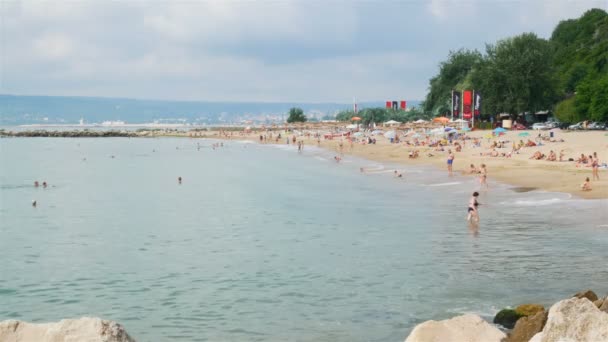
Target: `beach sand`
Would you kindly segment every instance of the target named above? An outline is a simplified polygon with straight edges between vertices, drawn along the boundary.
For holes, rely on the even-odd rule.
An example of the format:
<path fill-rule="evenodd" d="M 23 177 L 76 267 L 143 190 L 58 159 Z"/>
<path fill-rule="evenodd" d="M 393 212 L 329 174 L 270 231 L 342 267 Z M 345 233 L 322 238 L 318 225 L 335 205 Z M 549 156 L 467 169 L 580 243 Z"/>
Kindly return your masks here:
<path fill-rule="evenodd" d="M 530 156 L 537 151 L 547 155 L 551 149 L 559 156 L 560 151 L 564 150 L 564 160 L 571 158 L 576 159 L 583 153 L 588 156 L 596 151 L 601 163 L 608 163 L 608 137 L 604 131 L 578 131 L 574 132 L 560 131 L 555 132 L 555 139 L 563 139 L 565 142 L 553 142 L 543 141 L 543 146 L 527 147 L 522 148 L 519 154 L 513 154 L 511 158 L 482 155 L 490 152 L 489 146 L 493 140 L 508 141 L 505 148 L 497 149 L 498 153 L 511 151 L 513 141 L 535 139 L 539 131 L 529 131 L 530 137 L 519 137 L 520 131 L 511 131 L 498 138 L 485 138 L 491 131 L 477 131 L 466 134 L 473 138 L 482 138 L 482 147 L 473 147 L 472 140 L 468 140 L 462 152 L 454 152 L 455 156 L 453 168 L 455 174 L 462 174 L 468 172 L 470 163 L 478 167 L 484 162 L 487 166 L 488 178 L 516 186 L 518 191 L 528 191 L 534 189 L 569 193 L 580 198 L 591 199 L 601 199 L 608 198 L 608 169 L 599 168 L 600 181 L 591 181 L 592 191 L 581 191 L 580 186 L 588 176 L 592 180 L 592 171 L 590 167 L 576 167 L 576 162 L 569 161 L 559 162 L 552 162 L 544 160 L 529 160 Z M 393 144 L 381 135 L 376 135 L 377 144 L 367 145 L 354 143 L 352 149 L 346 139 L 335 138 L 331 140 L 321 139 L 320 147 L 340 153 L 339 143 L 342 139 L 342 153 L 375 161 L 417 165 L 434 165 L 447 170 L 447 148 L 455 149 L 450 145 L 442 152 L 434 151 L 435 148 L 407 146 L 404 142 Z M 260 132 L 243 135 L 235 132 L 231 139 L 259 141 Z M 316 138 L 297 137 L 305 142 L 305 146 L 317 146 Z M 416 159 L 408 158 L 409 151 L 420 150 L 420 157 Z M 205 136 L 209 138 L 222 138 L 218 132 L 206 132 Z M 282 139 L 277 143 L 285 144 L 285 133 L 281 131 Z M 542 135 L 548 135 L 548 131 L 542 131 Z M 276 137 L 277 131 L 272 134 Z M 429 157 L 430 152 L 433 156 Z"/>

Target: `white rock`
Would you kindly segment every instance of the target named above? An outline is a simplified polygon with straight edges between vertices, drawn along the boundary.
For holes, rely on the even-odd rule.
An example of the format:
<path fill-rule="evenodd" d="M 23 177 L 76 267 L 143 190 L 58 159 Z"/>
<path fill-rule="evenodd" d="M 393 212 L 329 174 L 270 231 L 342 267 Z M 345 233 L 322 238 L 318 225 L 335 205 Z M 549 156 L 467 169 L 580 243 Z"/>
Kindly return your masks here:
<path fill-rule="evenodd" d="M 467 314 L 466 315 L 458 316 L 451 319 L 440 321 L 426 321 L 416 326 L 404 342 L 499 342 L 507 336 L 497 328 L 487 322 L 477 315 Z"/>
<path fill-rule="evenodd" d="M 538 342 L 589 342 L 608 341 L 608 314 L 601 311 L 590 301 L 585 298 L 571 298 L 556 303 L 550 308 L 547 322 L 542 332 L 535 335 L 531 341 Z"/>
<path fill-rule="evenodd" d="M 5 342 L 94 342 L 135 342 L 126 332 L 122 326 L 115 322 L 94 318 L 84 317 L 79 319 L 66 319 L 56 323 L 47 323 L 37 324 L 24 322 L 13 320 L 9 320 L 0 322 L 0 341 Z"/>

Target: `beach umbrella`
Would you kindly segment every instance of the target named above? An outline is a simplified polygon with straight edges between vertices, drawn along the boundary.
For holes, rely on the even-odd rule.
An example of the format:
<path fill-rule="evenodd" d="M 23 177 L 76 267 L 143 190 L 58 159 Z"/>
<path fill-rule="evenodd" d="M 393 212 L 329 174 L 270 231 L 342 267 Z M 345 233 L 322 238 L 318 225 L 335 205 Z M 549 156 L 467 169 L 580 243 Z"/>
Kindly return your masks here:
<path fill-rule="evenodd" d="M 465 127 L 462 128 L 461 131 L 466 132 L 471 131 L 471 129 L 470 128 L 465 126 Z"/>
<path fill-rule="evenodd" d="M 354 117 L 352 117 L 351 120 L 354 121 L 358 121 L 362 120 L 360 117 L 356 116 Z"/>
<path fill-rule="evenodd" d="M 495 129 L 492 131 L 495 133 L 502 133 L 507 132 L 507 130 L 501 127 L 499 127 Z"/>
<path fill-rule="evenodd" d="M 433 119 L 433 122 L 445 123 L 449 122 L 449 118 L 445 117 L 438 117 Z"/>
<path fill-rule="evenodd" d="M 386 139 L 391 139 L 396 137 L 396 132 L 394 131 L 389 131 L 385 133 L 384 132 L 384 137 L 388 138 Z"/>
<path fill-rule="evenodd" d="M 527 132 L 522 132 L 518 134 L 518 136 L 523 137 L 525 137 L 531 135 Z"/>
<path fill-rule="evenodd" d="M 381 130 L 374 130 L 372 133 L 372 135 L 377 135 L 385 133 Z"/>
<path fill-rule="evenodd" d="M 446 127 L 445 128 L 446 133 L 447 132 L 455 129 L 452 127 L 448 127 L 450 126 Z"/>

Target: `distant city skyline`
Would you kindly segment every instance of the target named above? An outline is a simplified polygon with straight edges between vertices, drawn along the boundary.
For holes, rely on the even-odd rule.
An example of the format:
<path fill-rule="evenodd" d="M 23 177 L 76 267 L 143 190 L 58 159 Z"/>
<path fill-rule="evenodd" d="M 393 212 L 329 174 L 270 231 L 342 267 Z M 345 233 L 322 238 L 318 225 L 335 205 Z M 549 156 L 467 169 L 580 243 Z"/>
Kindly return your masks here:
<path fill-rule="evenodd" d="M 210 1 L 148 2 L 62 1 L 58 2 L 4 1 L 0 3 L 0 94 L 79 96 L 194 101 L 293 102 L 336 102 L 341 103 L 375 101 L 394 99 L 423 100 L 431 77 L 437 74 L 439 61 L 445 60 L 450 50 L 462 48 L 484 50 L 485 44 L 526 32 L 532 32 L 547 39 L 559 21 L 577 17 L 590 8 L 608 8 L 606 1 L 492 1 L 478 0 L 462 1 L 442 0 L 397 2 L 338 1 L 265 1 L 251 2 Z"/>

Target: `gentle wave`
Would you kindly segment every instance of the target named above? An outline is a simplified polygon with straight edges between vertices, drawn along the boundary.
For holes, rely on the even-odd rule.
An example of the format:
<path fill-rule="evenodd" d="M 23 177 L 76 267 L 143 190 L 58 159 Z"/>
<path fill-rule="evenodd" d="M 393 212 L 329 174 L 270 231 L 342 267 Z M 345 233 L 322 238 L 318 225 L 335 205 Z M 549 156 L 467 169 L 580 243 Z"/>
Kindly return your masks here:
<path fill-rule="evenodd" d="M 446 182 L 448 183 L 444 183 L 428 184 L 425 185 L 429 186 L 437 187 L 440 186 L 446 186 L 462 184 L 462 182 Z"/>
<path fill-rule="evenodd" d="M 506 205 L 511 204 L 519 206 L 537 206 L 548 205 L 558 203 L 564 201 L 563 199 L 557 198 L 552 198 L 548 199 L 541 199 L 533 200 L 535 199 L 525 200 L 517 200 L 513 202 L 506 202 L 500 203 Z"/>

